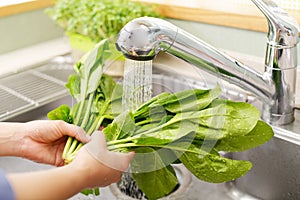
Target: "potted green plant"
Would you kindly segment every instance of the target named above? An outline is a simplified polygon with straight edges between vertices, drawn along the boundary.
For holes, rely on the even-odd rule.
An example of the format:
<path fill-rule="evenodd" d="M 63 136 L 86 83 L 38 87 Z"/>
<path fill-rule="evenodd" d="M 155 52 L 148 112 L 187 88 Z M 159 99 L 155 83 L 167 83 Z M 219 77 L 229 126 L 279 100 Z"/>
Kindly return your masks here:
<path fill-rule="evenodd" d="M 55 22 L 65 30 L 70 42 L 71 48 L 85 52 L 91 50 L 97 43 L 103 39 L 115 37 L 126 23 L 135 18 L 143 16 L 161 17 L 155 6 L 151 6 L 128 0 L 56 0 L 56 1 L 53 7 L 47 9 L 46 12 Z"/>

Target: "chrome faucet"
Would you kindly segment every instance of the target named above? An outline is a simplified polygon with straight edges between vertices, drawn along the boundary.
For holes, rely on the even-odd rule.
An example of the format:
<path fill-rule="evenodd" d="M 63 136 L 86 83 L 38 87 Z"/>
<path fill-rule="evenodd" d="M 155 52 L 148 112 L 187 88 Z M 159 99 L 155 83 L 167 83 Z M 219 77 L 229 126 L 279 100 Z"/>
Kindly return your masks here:
<path fill-rule="evenodd" d="M 160 51 L 164 51 L 219 77 L 231 83 L 235 84 L 252 93 L 263 101 L 262 119 L 274 125 L 282 125 L 291 123 L 294 119 L 294 111 L 295 91 L 297 64 L 297 44 L 299 41 L 299 27 L 296 21 L 292 18 L 282 9 L 273 2 L 269 0 L 252 0 L 255 4 L 267 18 L 269 27 L 268 38 L 265 60 L 265 71 L 261 74 L 192 35 L 164 20 L 156 18 L 144 17 L 138 18 L 133 20 L 123 27 L 119 34 L 116 44 L 117 47 L 127 58 L 137 60 L 152 60 Z"/>

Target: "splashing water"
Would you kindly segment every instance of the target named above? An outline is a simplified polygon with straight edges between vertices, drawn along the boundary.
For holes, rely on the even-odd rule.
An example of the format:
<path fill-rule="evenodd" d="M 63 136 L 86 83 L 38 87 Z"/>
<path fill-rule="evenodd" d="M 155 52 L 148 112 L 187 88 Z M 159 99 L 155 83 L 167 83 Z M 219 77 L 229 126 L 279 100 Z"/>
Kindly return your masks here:
<path fill-rule="evenodd" d="M 125 60 L 124 69 L 123 91 L 123 95 L 122 102 L 123 110 L 129 110 L 133 111 L 145 102 L 151 99 L 152 93 L 152 60 L 148 61 L 138 61 L 127 59 Z"/>

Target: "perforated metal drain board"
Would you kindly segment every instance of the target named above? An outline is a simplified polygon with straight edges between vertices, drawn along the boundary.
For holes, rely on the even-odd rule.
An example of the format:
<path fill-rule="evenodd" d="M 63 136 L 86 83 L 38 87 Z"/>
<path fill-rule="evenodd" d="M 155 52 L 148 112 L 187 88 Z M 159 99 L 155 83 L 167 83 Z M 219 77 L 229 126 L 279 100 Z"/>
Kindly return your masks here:
<path fill-rule="evenodd" d="M 48 63 L 44 64 L 32 69 L 22 72 L 6 77 L 0 79 L 0 121 L 3 121 L 9 118 L 16 116 L 25 112 L 46 104 L 50 102 L 66 96 L 69 93 L 65 87 L 65 83 L 67 82 L 69 74 L 73 73 L 73 64 L 70 62 L 65 62 L 54 60 Z"/>

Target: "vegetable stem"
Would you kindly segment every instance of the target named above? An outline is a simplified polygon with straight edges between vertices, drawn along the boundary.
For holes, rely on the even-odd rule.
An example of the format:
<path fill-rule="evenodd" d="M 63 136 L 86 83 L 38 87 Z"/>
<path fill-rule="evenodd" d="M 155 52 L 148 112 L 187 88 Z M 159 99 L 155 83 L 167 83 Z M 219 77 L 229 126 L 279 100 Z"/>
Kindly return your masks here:
<path fill-rule="evenodd" d="M 136 123 L 136 126 L 144 125 L 145 124 L 153 122 L 152 121 L 152 119 L 146 119 L 148 120 L 144 120 Z"/>
<path fill-rule="evenodd" d="M 78 142 L 78 140 L 74 139 L 71 146 L 69 150 L 68 149 L 67 157 L 76 149 Z"/>
<path fill-rule="evenodd" d="M 83 120 L 81 124 L 81 127 L 85 128 L 86 126 L 86 122 L 87 124 L 90 115 L 89 114 L 91 113 L 87 112 L 86 112 L 84 116 Z M 89 111 L 91 107 L 93 101 L 94 93 L 91 93 L 89 96 L 88 104 L 86 110 Z"/>
<path fill-rule="evenodd" d="M 80 123 L 80 119 L 84 105 L 84 101 L 80 102 L 79 103 L 79 107 L 76 113 L 73 113 L 77 115 L 75 115 L 74 124 L 79 125 Z"/>
<path fill-rule="evenodd" d="M 68 153 L 73 140 L 73 139 L 74 138 L 69 136 L 63 151 L 62 158 L 65 159 L 66 159 Z"/>
<path fill-rule="evenodd" d="M 133 137 L 127 137 L 129 138 L 122 139 L 114 140 L 107 142 L 107 143 L 108 146 L 113 145 L 111 146 L 115 145 L 129 142 L 133 140 L 134 139 L 136 138 Z"/>
<path fill-rule="evenodd" d="M 139 133 L 138 135 L 143 134 L 148 134 L 162 129 L 163 128 L 168 126 L 181 120 L 171 120 L 154 128 L 148 130 L 144 132 Z"/>
<path fill-rule="evenodd" d="M 177 146 L 168 145 L 162 144 L 163 145 L 155 144 L 142 144 L 128 143 L 124 143 L 126 144 L 122 144 L 114 145 L 108 144 L 107 148 L 111 151 L 118 151 L 120 149 L 124 148 L 141 147 L 145 147 L 162 148 L 171 149 L 171 150 L 183 152 L 197 153 L 197 154 L 205 156 L 208 153 L 204 151 L 201 154 L 201 151 L 198 151 L 196 152 L 192 150 L 186 149 L 188 148 L 184 148 Z"/>

